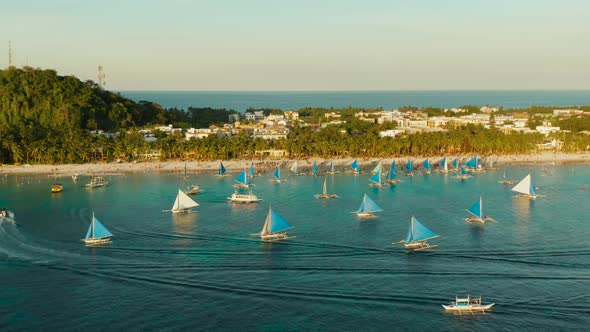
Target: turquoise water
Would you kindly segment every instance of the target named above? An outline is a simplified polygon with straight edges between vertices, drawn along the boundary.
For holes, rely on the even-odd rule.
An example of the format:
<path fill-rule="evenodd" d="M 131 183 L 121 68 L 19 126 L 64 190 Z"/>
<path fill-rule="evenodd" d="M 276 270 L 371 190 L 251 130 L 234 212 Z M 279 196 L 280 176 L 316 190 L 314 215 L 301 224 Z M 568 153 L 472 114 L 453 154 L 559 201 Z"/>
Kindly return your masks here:
<path fill-rule="evenodd" d="M 142 174 L 107 176 L 112 185 L 106 188 L 90 190 L 83 187 L 86 177 L 74 184 L 69 177 L 56 180 L 64 183 L 64 193 L 51 195 L 48 188 L 56 179 L 45 176 L 3 176 L 0 203 L 16 213 L 18 225 L 0 224 L 0 327 L 4 330 L 94 330 L 105 327 L 111 330 L 203 330 L 218 329 L 241 330 L 479 330 L 582 330 L 590 321 L 590 228 L 587 215 L 590 192 L 576 189 L 589 181 L 590 169 L 586 166 L 551 167 L 552 175 L 546 177 L 540 167 L 508 168 L 509 176 L 520 179 L 530 172 L 543 197 L 535 201 L 515 198 L 508 188 L 498 183 L 501 172 L 489 172 L 461 182 L 448 175 L 404 177 L 399 185 L 378 190 L 368 186 L 368 174 L 357 176 L 342 174 L 328 176 L 328 190 L 342 197 L 328 202 L 314 199 L 313 194 L 321 192 L 323 177 L 288 177 L 288 183 L 272 184 L 270 172 L 254 179 L 254 192 L 264 199 L 260 205 L 243 206 L 226 203 L 235 175 L 221 180 L 211 175 L 193 175 L 187 184 L 176 174 Z M 411 214 L 442 236 L 430 242 L 440 245 L 433 251 L 409 255 L 393 243 L 405 238 Z M 264 243 L 248 235 L 261 230 L 269 204 L 296 228 L 288 233 L 297 238 L 285 243 Z M 484 295 L 484 302 L 498 303 L 492 314 L 456 316 L 444 313 L 441 306 L 459 294 Z M 195 198 L 200 205 L 192 214 L 175 216 L 162 211 L 171 207 L 178 189 L 193 183 L 199 183 L 206 191 Z M 88 249 L 80 241 L 87 229 L 92 211 L 115 235 L 112 245 Z M 365 192 L 384 208 L 377 219 L 360 222 L 351 212 L 357 209 Z M 484 226 L 466 224 L 463 219 L 481 193 L 485 212 L 498 221 Z"/>
<path fill-rule="evenodd" d="M 509 108 L 524 108 L 532 105 L 547 106 L 557 106 L 590 105 L 590 91 L 537 90 L 529 91 L 525 90 L 509 91 L 462 91 L 369 91 L 319 92 L 211 92 L 189 91 L 120 91 L 123 95 L 136 101 L 145 100 L 157 102 L 166 107 L 187 108 L 191 106 L 198 107 L 226 108 L 244 112 L 249 107 L 260 108 L 299 109 L 306 107 L 359 107 L 363 108 L 382 107 L 386 109 L 392 109 L 404 106 L 452 108 L 467 105 L 484 105 L 501 106 Z"/>

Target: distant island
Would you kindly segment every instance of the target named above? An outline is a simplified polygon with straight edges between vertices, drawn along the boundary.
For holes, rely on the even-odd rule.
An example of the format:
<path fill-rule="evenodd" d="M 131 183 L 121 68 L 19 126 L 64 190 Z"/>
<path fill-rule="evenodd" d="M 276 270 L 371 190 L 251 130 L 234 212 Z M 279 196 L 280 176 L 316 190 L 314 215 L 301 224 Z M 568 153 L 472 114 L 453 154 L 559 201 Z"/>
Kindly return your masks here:
<path fill-rule="evenodd" d="M 294 110 L 268 109 L 250 109 L 243 114 L 230 109 L 196 108 L 181 109 L 166 108 L 149 101 L 135 102 L 120 95 L 103 89 L 92 81 L 83 82 L 72 76 L 60 76 L 53 70 L 11 67 L 0 72 L 0 162 L 4 164 L 76 164 L 118 161 L 214 160 L 293 159 L 395 158 L 413 156 L 447 156 L 471 154 L 494 156 L 530 154 L 546 151 L 565 153 L 587 153 L 590 149 L 590 106 L 554 107 L 536 106 L 520 109 L 506 109 L 481 105 L 464 105 L 452 109 L 404 107 L 394 110 L 363 108 L 306 108 Z"/>

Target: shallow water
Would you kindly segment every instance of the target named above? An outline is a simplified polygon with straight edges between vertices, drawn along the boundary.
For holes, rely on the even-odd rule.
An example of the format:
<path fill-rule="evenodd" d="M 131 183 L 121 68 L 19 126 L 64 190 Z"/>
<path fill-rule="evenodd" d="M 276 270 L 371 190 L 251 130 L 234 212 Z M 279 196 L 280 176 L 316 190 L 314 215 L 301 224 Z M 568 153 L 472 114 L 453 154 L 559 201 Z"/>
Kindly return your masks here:
<path fill-rule="evenodd" d="M 342 197 L 328 202 L 314 199 L 313 194 L 321 192 L 323 177 L 288 177 L 288 183 L 272 184 L 270 173 L 254 178 L 253 192 L 263 198 L 262 204 L 248 206 L 227 204 L 235 175 L 221 180 L 211 175 L 195 175 L 186 183 L 176 174 L 141 174 L 109 176 L 111 187 L 89 190 L 82 186 L 88 179 L 73 180 L 43 176 L 6 176 L 1 179 L 0 203 L 16 213 L 18 225 L 0 224 L 0 328 L 5 329 L 144 329 L 351 330 L 427 329 L 434 330 L 583 329 L 590 321 L 590 229 L 587 216 L 590 191 L 576 190 L 589 181 L 590 169 L 586 166 L 551 167 L 552 175 L 545 175 L 540 167 L 508 168 L 508 175 L 518 179 L 531 172 L 539 193 L 547 196 L 534 201 L 516 198 L 508 188 L 498 183 L 501 171 L 481 174 L 462 182 L 449 175 L 436 174 L 406 178 L 397 186 L 378 189 L 368 187 L 368 174 L 357 176 L 342 174 L 328 176 L 328 190 Z M 431 242 L 440 245 L 433 251 L 409 255 L 392 243 L 405 238 L 411 214 L 442 236 Z M 261 230 L 269 204 L 295 227 L 289 234 L 297 237 L 289 242 L 268 244 L 248 235 Z M 456 316 L 444 313 L 441 306 L 459 294 L 484 295 L 484 302 L 498 303 L 492 314 Z M 176 216 L 162 211 L 171 207 L 177 188 L 198 182 L 206 191 L 195 198 L 200 205 L 192 214 Z M 87 229 L 92 212 L 115 234 L 112 245 L 88 249 L 80 241 Z M 368 193 L 384 210 L 376 219 L 359 222 L 351 212 L 356 210 L 364 193 Z M 485 212 L 498 221 L 484 226 L 466 224 L 463 219 L 481 193 Z M 49 194 L 50 183 L 62 181 L 64 193 Z"/>

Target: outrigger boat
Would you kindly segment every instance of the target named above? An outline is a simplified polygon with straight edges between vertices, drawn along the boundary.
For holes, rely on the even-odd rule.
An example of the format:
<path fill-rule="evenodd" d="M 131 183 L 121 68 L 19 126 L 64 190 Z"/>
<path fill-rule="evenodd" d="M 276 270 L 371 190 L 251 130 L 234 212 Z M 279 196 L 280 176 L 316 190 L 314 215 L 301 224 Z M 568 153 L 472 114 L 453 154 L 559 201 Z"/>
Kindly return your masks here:
<path fill-rule="evenodd" d="M 300 175 L 304 175 L 301 173 L 299 173 L 298 166 L 298 161 L 295 161 L 290 168 L 290 170 L 293 174 L 294 175 L 298 176 Z"/>
<path fill-rule="evenodd" d="M 335 194 L 329 194 L 327 191 L 327 184 L 326 179 L 324 179 L 323 188 L 323 193 L 321 194 L 315 194 L 314 197 L 318 199 L 329 199 L 338 198 L 339 196 Z"/>
<path fill-rule="evenodd" d="M 369 185 L 372 187 L 376 187 L 380 188 L 386 185 L 382 180 L 381 172 L 379 169 L 369 180 Z"/>
<path fill-rule="evenodd" d="M 190 178 L 187 173 L 187 164 L 185 161 L 184 166 L 184 173 L 183 177 L 185 180 Z"/>
<path fill-rule="evenodd" d="M 467 296 L 466 298 L 462 298 L 456 297 L 456 299 L 449 304 L 442 306 L 446 311 L 460 313 L 484 313 L 491 310 L 495 303 L 487 304 L 482 304 L 481 296 L 479 297 L 473 297 Z"/>
<path fill-rule="evenodd" d="M 189 187 L 186 192 L 187 195 L 196 195 L 201 193 L 202 191 L 202 190 L 199 185 L 193 185 Z"/>
<path fill-rule="evenodd" d="M 439 235 L 435 233 L 420 222 L 412 215 L 410 225 L 406 239 L 393 244 L 403 244 L 405 249 L 412 251 L 421 251 L 437 247 L 437 245 L 432 245 L 428 243 L 428 239 L 429 240 L 439 237 Z"/>
<path fill-rule="evenodd" d="M 406 176 L 414 176 L 413 169 L 413 164 L 412 160 L 408 160 L 408 161 L 405 166 L 406 168 Z"/>
<path fill-rule="evenodd" d="M 236 188 L 248 188 L 254 185 L 248 181 L 248 177 L 246 171 L 247 170 L 243 170 L 238 176 L 235 181 L 236 182 L 233 186 Z"/>
<path fill-rule="evenodd" d="M 295 236 L 291 237 L 287 235 L 286 231 L 293 228 L 284 218 L 277 213 L 272 210 L 269 205 L 269 210 L 262 229 L 260 233 L 250 235 L 255 236 L 260 236 L 261 240 L 265 242 L 272 242 L 291 239 L 295 238 Z"/>
<path fill-rule="evenodd" d="M 377 216 L 373 213 L 379 212 L 384 210 L 379 206 L 366 194 L 364 194 L 364 196 L 358 211 L 353 212 L 351 212 L 356 214 L 359 218 L 374 218 Z"/>
<path fill-rule="evenodd" d="M 502 180 L 499 181 L 499 183 L 506 185 L 511 185 L 516 183 L 516 180 L 508 178 L 507 175 L 506 171 L 504 171 L 503 174 Z"/>
<path fill-rule="evenodd" d="M 423 163 L 422 165 L 425 174 L 431 174 L 431 166 L 428 158 L 426 158 Z"/>
<path fill-rule="evenodd" d="M 258 175 L 255 171 L 254 165 L 252 161 L 250 164 L 248 176 L 252 177 L 259 176 L 261 175 L 259 173 Z"/>
<path fill-rule="evenodd" d="M 199 204 L 192 199 L 183 192 L 182 190 L 178 189 L 178 193 L 176 197 L 175 201 L 171 210 L 167 210 L 172 212 L 173 213 L 188 213 L 192 212 L 191 208 L 199 206 Z"/>
<path fill-rule="evenodd" d="M 281 177 L 280 168 L 278 166 L 275 168 L 274 175 L 274 179 L 272 181 L 276 183 L 279 183 L 287 181 Z"/>
<path fill-rule="evenodd" d="M 448 170 L 448 165 L 447 158 L 445 157 L 440 161 L 438 171 L 444 173 L 448 173 L 449 169 Z"/>
<path fill-rule="evenodd" d="M 63 190 L 63 185 L 59 183 L 56 183 L 51 185 L 51 193 L 61 193 Z"/>
<path fill-rule="evenodd" d="M 524 179 L 519 182 L 516 186 L 512 188 L 512 192 L 513 191 L 520 193 L 515 197 L 520 197 L 532 199 L 535 199 L 539 197 L 543 197 L 543 196 L 536 193 L 535 188 L 532 184 L 531 181 L 531 176 L 529 173 Z"/>
<path fill-rule="evenodd" d="M 390 170 L 387 177 L 387 182 L 391 184 L 393 184 L 401 182 L 401 180 L 397 177 L 396 172 L 397 169 L 395 161 L 393 161 L 390 167 Z"/>
<path fill-rule="evenodd" d="M 457 179 L 464 180 L 472 177 L 472 176 L 468 174 L 464 167 L 461 167 L 459 171 L 459 173 L 456 177 Z"/>
<path fill-rule="evenodd" d="M 104 187 L 108 186 L 110 184 L 101 176 L 95 176 L 97 177 L 93 177 L 90 182 L 85 185 L 85 186 L 89 188 Z"/>
<path fill-rule="evenodd" d="M 372 170 L 372 174 L 374 174 L 378 172 L 382 172 L 382 161 L 379 161 L 375 168 Z"/>
<path fill-rule="evenodd" d="M 474 157 L 465 163 L 465 166 L 469 168 L 469 170 L 476 171 L 481 171 L 481 163 L 479 158 L 478 155 L 475 155 Z"/>
<path fill-rule="evenodd" d="M 332 175 L 338 173 L 335 170 L 334 166 L 333 161 L 330 161 L 330 163 L 329 170 L 325 173 Z"/>
<path fill-rule="evenodd" d="M 351 166 L 353 173 L 354 174 L 356 175 L 360 174 L 360 168 L 357 159 L 355 159 L 351 165 Z"/>
<path fill-rule="evenodd" d="M 495 221 L 490 217 L 488 216 L 483 214 L 483 203 L 481 195 L 479 199 L 479 200 L 475 203 L 467 210 L 471 215 L 466 218 L 465 217 L 465 221 L 470 222 L 478 222 L 482 224 L 483 224 L 488 221 Z"/>
<path fill-rule="evenodd" d="M 312 169 L 312 171 L 311 175 L 314 176 L 318 176 L 318 169 L 316 161 L 314 161 Z"/>
<path fill-rule="evenodd" d="M 251 203 L 256 203 L 261 201 L 262 199 L 259 198 L 251 192 L 248 194 L 239 194 L 238 192 L 234 192 L 231 196 L 226 199 L 230 202 L 246 204 Z"/>
<path fill-rule="evenodd" d="M 453 168 L 456 170 L 460 169 L 459 168 L 459 162 L 458 158 L 455 158 L 452 163 Z"/>
<path fill-rule="evenodd" d="M 86 246 L 92 246 L 110 243 L 113 235 L 95 216 L 93 211 L 92 220 L 86 235 L 84 239 L 82 239 Z"/>
<path fill-rule="evenodd" d="M 216 176 L 221 177 L 229 176 L 229 174 L 226 174 L 226 169 L 222 162 L 220 162 L 220 167 L 219 165 L 218 174 L 217 172 Z"/>

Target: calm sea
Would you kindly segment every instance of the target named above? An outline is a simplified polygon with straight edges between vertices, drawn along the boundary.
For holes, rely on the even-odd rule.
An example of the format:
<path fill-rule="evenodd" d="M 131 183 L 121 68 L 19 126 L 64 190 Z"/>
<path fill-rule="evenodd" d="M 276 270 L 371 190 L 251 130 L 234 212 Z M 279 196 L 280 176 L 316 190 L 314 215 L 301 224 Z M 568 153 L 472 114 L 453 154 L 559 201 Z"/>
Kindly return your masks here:
<path fill-rule="evenodd" d="M 589 191 L 576 190 L 590 178 L 588 166 L 551 167 L 552 175 L 545 175 L 540 167 L 508 168 L 508 175 L 520 179 L 530 172 L 543 197 L 535 201 L 516 198 L 508 188 L 498 183 L 501 172 L 489 172 L 463 182 L 450 175 L 435 174 L 404 179 L 398 186 L 376 189 L 368 187 L 368 175 L 339 174 L 327 177 L 328 189 L 342 197 L 331 201 L 316 200 L 312 194 L 320 192 L 324 177 L 289 177 L 287 183 L 273 185 L 270 172 L 254 179 L 254 192 L 263 198 L 262 204 L 246 206 L 228 204 L 226 197 L 231 194 L 235 175 L 221 180 L 211 175 L 193 175 L 187 183 L 176 174 L 141 174 L 108 176 L 111 187 L 89 190 L 83 187 L 87 177 L 74 182 L 68 177 L 26 176 L 2 176 L 0 204 L 14 211 L 19 225 L 0 223 L 0 329 L 7 330 L 292 330 L 300 331 L 373 330 L 497 331 L 502 330 L 584 330 L 590 322 L 590 228 L 588 218 Z M 432 241 L 440 246 L 430 253 L 408 254 L 394 243 L 406 237 L 411 214 L 442 236 Z M 261 230 L 269 204 L 296 228 L 288 232 L 297 238 L 284 243 L 264 243 L 248 235 Z M 496 309 L 490 314 L 457 316 L 443 313 L 441 305 L 461 294 L 483 295 L 485 302 L 496 302 Z M 206 191 L 195 198 L 199 205 L 192 214 L 176 216 L 162 211 L 172 206 L 177 190 L 196 182 Z M 86 248 L 80 241 L 89 226 L 92 211 L 115 235 L 113 244 L 98 248 Z M 360 222 L 353 214 L 366 192 L 384 209 L 377 219 Z M 482 194 L 485 213 L 498 221 L 484 226 L 466 224 L 463 217 Z M 49 194 L 50 184 L 59 180 L 64 184 L 63 194 Z"/>
<path fill-rule="evenodd" d="M 357 92 L 206 92 L 184 91 L 119 91 L 125 96 L 137 101 L 144 100 L 157 102 L 166 107 L 187 108 L 191 106 L 233 109 L 239 111 L 244 111 L 248 108 L 264 108 L 297 109 L 308 107 L 363 107 L 367 108 L 380 107 L 387 109 L 392 109 L 404 106 L 452 108 L 467 105 L 479 105 L 502 106 L 506 108 L 524 108 L 532 105 L 547 106 L 563 106 L 590 105 L 590 91 L 521 91 L 379 91 Z"/>

